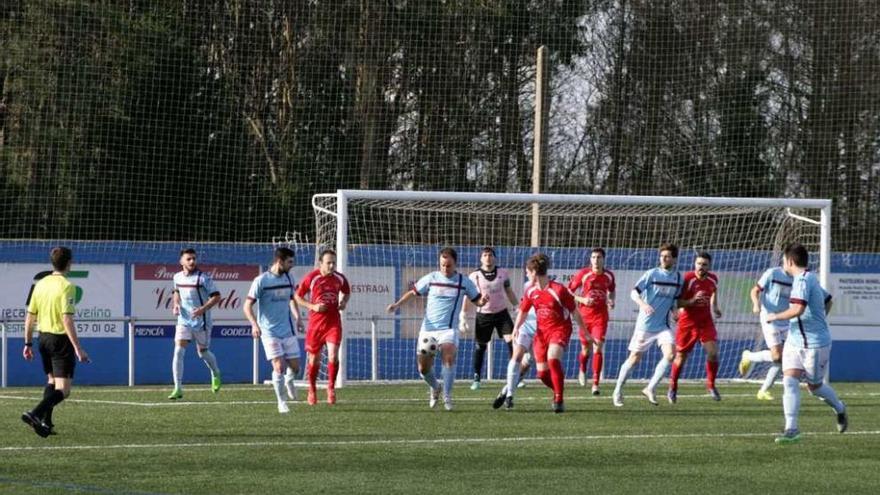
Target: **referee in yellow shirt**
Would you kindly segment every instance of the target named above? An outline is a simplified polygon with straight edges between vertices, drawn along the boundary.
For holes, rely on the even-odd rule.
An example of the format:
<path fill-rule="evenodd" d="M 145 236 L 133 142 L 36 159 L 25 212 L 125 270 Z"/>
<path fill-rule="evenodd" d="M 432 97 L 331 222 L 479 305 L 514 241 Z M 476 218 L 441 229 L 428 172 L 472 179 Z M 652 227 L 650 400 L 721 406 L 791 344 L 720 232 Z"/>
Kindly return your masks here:
<path fill-rule="evenodd" d="M 53 433 L 52 410 L 70 394 L 76 361 L 89 362 L 89 356 L 82 347 L 76 333 L 73 317 L 75 313 L 75 286 L 67 280 L 66 275 L 71 269 L 72 253 L 68 247 L 56 247 L 51 250 L 50 257 L 54 271 L 37 282 L 32 293 L 25 322 L 25 330 L 23 356 L 28 361 L 33 360 L 33 331 L 35 322 L 40 332 L 39 349 L 44 371 L 48 378 L 48 383 L 44 390 L 43 399 L 33 410 L 22 414 L 22 420 L 31 426 L 37 434 L 44 438 Z"/>

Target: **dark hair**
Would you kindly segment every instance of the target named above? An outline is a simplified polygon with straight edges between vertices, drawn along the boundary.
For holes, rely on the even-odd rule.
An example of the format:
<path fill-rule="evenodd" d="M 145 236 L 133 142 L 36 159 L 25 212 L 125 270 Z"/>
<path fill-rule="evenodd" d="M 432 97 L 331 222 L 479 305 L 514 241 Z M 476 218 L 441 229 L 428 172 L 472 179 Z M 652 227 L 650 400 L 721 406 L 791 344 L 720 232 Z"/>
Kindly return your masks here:
<path fill-rule="evenodd" d="M 604 249 L 600 247 L 595 247 L 597 248 L 593 248 L 591 252 L 591 256 L 594 253 L 599 253 L 604 258 L 606 257 L 606 253 Z"/>
<path fill-rule="evenodd" d="M 456 263 L 457 261 L 457 254 L 456 250 L 450 247 L 445 247 L 440 250 L 439 254 L 441 257 L 446 256 L 452 258 Z"/>
<path fill-rule="evenodd" d="M 62 246 L 52 248 L 50 252 L 50 258 L 53 268 L 58 271 L 62 271 L 68 268 L 72 259 L 72 252 L 70 248 Z"/>
<path fill-rule="evenodd" d="M 294 252 L 290 248 L 284 247 L 277 247 L 274 252 L 274 262 L 280 261 L 284 261 L 290 258 L 294 258 Z"/>
<path fill-rule="evenodd" d="M 547 275 L 548 269 L 550 265 L 550 260 L 545 254 L 541 253 L 536 253 L 529 258 L 526 263 L 526 269 L 534 271 L 538 275 Z"/>
<path fill-rule="evenodd" d="M 180 251 L 180 255 L 178 255 L 182 257 L 185 254 L 190 254 L 194 256 L 196 256 L 196 250 L 190 247 L 191 248 L 185 248 Z"/>
<path fill-rule="evenodd" d="M 491 253 L 492 255 L 497 257 L 497 255 L 494 248 L 490 246 L 484 246 L 481 251 L 481 255 L 485 253 Z"/>
<path fill-rule="evenodd" d="M 805 269 L 808 266 L 809 256 L 807 249 L 802 245 L 798 243 L 794 243 L 787 246 L 782 254 L 797 266 Z"/>
<path fill-rule="evenodd" d="M 712 260 L 712 256 L 706 251 L 701 251 L 697 253 L 696 258 L 702 258 L 708 260 L 710 263 Z"/>
<path fill-rule="evenodd" d="M 673 258 L 678 258 L 679 250 L 678 246 L 672 243 L 664 242 L 659 247 L 658 251 L 662 253 L 664 251 L 670 251 Z"/>
<path fill-rule="evenodd" d="M 324 256 L 329 254 L 330 255 L 336 256 L 336 252 L 334 249 L 330 248 L 326 248 L 322 249 L 319 255 L 319 261 L 322 261 Z"/>

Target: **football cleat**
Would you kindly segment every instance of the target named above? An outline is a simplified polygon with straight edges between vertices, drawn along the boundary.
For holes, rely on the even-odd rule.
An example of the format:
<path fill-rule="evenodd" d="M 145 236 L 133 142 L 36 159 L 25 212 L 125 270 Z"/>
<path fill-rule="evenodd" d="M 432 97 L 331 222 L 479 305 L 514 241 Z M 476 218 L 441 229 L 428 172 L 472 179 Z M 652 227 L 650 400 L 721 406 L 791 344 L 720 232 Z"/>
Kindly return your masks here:
<path fill-rule="evenodd" d="M 285 386 L 289 399 L 293 401 L 297 400 L 297 390 L 294 381 L 285 381 Z"/>
<path fill-rule="evenodd" d="M 647 387 L 641 390 L 641 392 L 647 399 L 650 404 L 657 406 L 658 404 L 656 396 L 655 390 Z"/>
<path fill-rule="evenodd" d="M 615 407 L 623 407 L 624 403 L 623 401 L 623 397 L 621 393 L 615 392 L 612 397 L 612 402 Z"/>
<path fill-rule="evenodd" d="M 286 402 L 284 401 L 279 401 L 278 404 L 278 409 L 279 413 L 283 414 L 287 414 L 290 411 L 288 406 Z"/>
<path fill-rule="evenodd" d="M 713 388 L 708 389 L 708 392 L 712 399 L 712 400 L 717 401 L 721 401 L 721 396 L 717 389 L 718 388 L 713 387 Z"/>
<path fill-rule="evenodd" d="M 437 404 L 440 394 L 441 390 L 439 384 L 436 389 L 429 390 L 429 408 L 435 408 Z"/>
<path fill-rule="evenodd" d="M 593 386 L 592 384 L 591 392 L 593 396 L 599 396 L 600 394 L 600 392 L 599 385 L 595 384 Z"/>
<path fill-rule="evenodd" d="M 219 373 L 217 374 L 212 376 L 211 381 L 211 387 L 212 393 L 216 393 L 220 391 L 222 384 L 221 377 Z"/>
<path fill-rule="evenodd" d="M 514 407 L 514 403 L 513 398 L 512 396 L 508 396 L 505 400 L 505 406 L 508 411 L 513 409 Z"/>
<path fill-rule="evenodd" d="M 673 389 L 669 389 L 667 393 L 667 399 L 670 404 L 675 404 L 677 401 L 677 391 Z"/>
<path fill-rule="evenodd" d="M 580 386 L 585 387 L 586 385 L 586 375 L 585 371 L 580 370 L 578 374 L 578 382 Z"/>
<path fill-rule="evenodd" d="M 452 398 L 448 396 L 445 396 L 443 400 L 444 404 L 444 409 L 447 411 L 452 411 L 454 407 L 453 404 Z"/>
<path fill-rule="evenodd" d="M 499 394 L 494 400 L 492 405 L 493 409 L 498 409 L 504 404 L 505 400 L 507 397 L 505 390 L 502 390 Z"/>
<path fill-rule="evenodd" d="M 332 405 L 336 404 L 336 397 L 335 390 L 333 389 L 328 388 L 327 391 L 327 403 L 328 405 Z"/>
<path fill-rule="evenodd" d="M 798 443 L 801 439 L 801 433 L 796 429 L 792 429 L 788 430 L 785 430 L 781 436 L 775 438 L 774 442 L 781 445 Z"/>
<path fill-rule="evenodd" d="M 21 417 L 22 421 L 31 426 L 37 435 L 43 438 L 47 437 L 51 434 L 49 426 L 31 412 L 24 412 Z"/>
<path fill-rule="evenodd" d="M 170 400 L 176 400 L 181 399 L 183 398 L 183 394 L 181 389 L 177 388 L 175 388 L 172 392 L 167 398 Z"/>
<path fill-rule="evenodd" d="M 848 428 L 848 416 L 845 403 L 843 412 L 837 414 L 837 429 L 839 433 L 844 433 Z"/>
<path fill-rule="evenodd" d="M 553 402 L 552 404 L 552 408 L 553 412 L 559 414 L 559 413 L 563 413 L 565 410 L 564 403 L 561 401 L 557 402 Z"/>
<path fill-rule="evenodd" d="M 756 399 L 758 400 L 765 401 L 770 401 L 774 400 L 774 397 L 767 391 L 761 391 L 759 390 L 756 395 Z"/>
<path fill-rule="evenodd" d="M 741 376 L 745 377 L 751 370 L 752 364 L 750 360 L 747 356 L 750 351 L 746 348 L 742 353 L 740 362 L 738 366 L 738 370 Z"/>
<path fill-rule="evenodd" d="M 313 405 L 317 404 L 317 393 L 315 388 L 311 387 L 308 389 L 307 401 L 309 405 Z"/>

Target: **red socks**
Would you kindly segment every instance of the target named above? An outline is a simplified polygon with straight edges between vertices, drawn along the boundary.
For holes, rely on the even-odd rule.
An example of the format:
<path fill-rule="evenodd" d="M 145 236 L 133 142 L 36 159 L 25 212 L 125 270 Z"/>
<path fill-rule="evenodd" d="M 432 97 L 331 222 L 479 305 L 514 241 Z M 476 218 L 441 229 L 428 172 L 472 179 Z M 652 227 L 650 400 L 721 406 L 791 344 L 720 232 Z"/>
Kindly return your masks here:
<path fill-rule="evenodd" d="M 315 389 L 319 364 L 316 359 L 311 365 L 307 365 L 307 376 L 309 383 L 309 387 L 313 390 Z"/>
<path fill-rule="evenodd" d="M 587 365 L 588 355 L 581 353 L 578 356 L 579 368 L 580 372 L 585 373 L 587 368 Z"/>
<path fill-rule="evenodd" d="M 592 367 L 593 375 L 593 384 L 598 386 L 600 380 L 603 363 L 603 354 L 600 352 L 594 352 L 593 359 Z"/>
<path fill-rule="evenodd" d="M 707 380 L 706 384 L 709 389 L 715 389 L 715 380 L 717 375 L 719 364 L 717 360 L 715 361 L 707 361 L 706 364 Z"/>
<path fill-rule="evenodd" d="M 551 380 L 550 372 L 549 368 L 544 370 L 537 370 L 537 377 L 543 384 L 549 388 L 553 389 L 553 383 Z"/>
<path fill-rule="evenodd" d="M 681 366 L 673 360 L 671 367 L 670 380 L 669 388 L 674 391 L 677 391 L 678 385 L 678 381 L 681 371 Z"/>
<path fill-rule="evenodd" d="M 548 362 L 550 373 L 550 377 L 554 394 L 554 402 L 562 402 L 563 400 L 564 382 L 565 378 L 560 359 L 549 359 Z"/>
<path fill-rule="evenodd" d="M 328 387 L 331 391 L 335 389 L 335 384 L 337 376 L 338 368 L 338 362 L 328 362 L 327 368 L 328 378 Z"/>

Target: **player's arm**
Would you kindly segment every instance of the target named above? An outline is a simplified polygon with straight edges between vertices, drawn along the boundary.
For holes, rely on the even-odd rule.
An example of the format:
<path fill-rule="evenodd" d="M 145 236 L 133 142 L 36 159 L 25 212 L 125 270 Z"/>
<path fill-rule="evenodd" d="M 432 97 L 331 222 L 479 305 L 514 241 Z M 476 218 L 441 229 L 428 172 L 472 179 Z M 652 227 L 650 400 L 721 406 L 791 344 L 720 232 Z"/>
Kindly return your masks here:
<path fill-rule="evenodd" d="M 582 317 L 578 311 L 573 311 L 569 314 L 571 314 L 572 319 L 577 323 L 578 327 L 584 330 L 583 335 L 585 336 L 588 343 L 593 343 L 593 340 L 590 334 L 587 330 L 587 327 Z"/>
<path fill-rule="evenodd" d="M 346 293 L 343 293 L 338 306 L 340 311 L 344 311 L 347 306 L 349 300 L 351 296 L 350 292 Z"/>
<path fill-rule="evenodd" d="M 62 314 L 62 321 L 65 332 L 74 348 L 75 353 L 78 361 L 88 363 L 90 359 L 88 354 L 82 346 L 80 342 L 74 325 L 73 314 L 69 313 Z"/>
<path fill-rule="evenodd" d="M 291 298 L 289 302 L 289 307 L 294 319 L 297 330 L 301 332 L 304 330 L 304 323 L 302 320 L 300 312 L 300 308 L 295 294 Z"/>
<path fill-rule="evenodd" d="M 832 296 L 826 292 L 825 295 L 825 309 L 826 315 L 829 313 L 833 305 Z"/>
<path fill-rule="evenodd" d="M 176 316 L 180 315 L 180 306 L 181 300 L 179 290 L 175 287 L 172 293 L 172 314 Z"/>
<path fill-rule="evenodd" d="M 294 294 L 294 300 L 299 306 L 304 307 L 308 310 L 318 313 L 326 311 L 326 306 L 322 304 L 313 304 L 298 292 Z"/>
<path fill-rule="evenodd" d="M 516 307 L 518 303 L 518 300 L 515 293 L 510 285 L 506 285 L 508 286 L 505 286 L 505 292 L 507 296 L 508 300 L 512 306 Z"/>
<path fill-rule="evenodd" d="M 631 300 L 635 302 L 638 306 L 645 314 L 649 315 L 653 314 L 654 310 L 653 307 L 646 303 L 642 298 L 639 291 L 637 289 L 633 289 L 630 293 Z"/>
<path fill-rule="evenodd" d="M 246 318 L 251 324 L 253 338 L 259 338 L 261 335 L 261 331 L 256 318 L 253 310 L 253 306 L 256 300 L 248 296 L 243 306 L 243 311 Z"/>
<path fill-rule="evenodd" d="M 757 285 L 753 286 L 749 293 L 752 304 L 752 312 L 757 315 L 760 311 L 760 293 L 762 290 L 760 286 L 756 284 Z"/>
<path fill-rule="evenodd" d="M 28 311 L 26 315 L 24 326 L 24 346 L 22 356 L 29 361 L 34 358 L 32 346 L 33 346 L 33 329 L 35 325 L 35 314 Z"/>
<path fill-rule="evenodd" d="M 806 302 L 796 301 L 791 301 L 788 309 L 779 313 L 769 313 L 767 316 L 767 322 L 787 320 L 801 316 L 805 312 L 806 306 Z"/>
<path fill-rule="evenodd" d="M 718 294 L 717 289 L 712 295 L 710 299 L 710 304 L 713 310 L 716 319 L 721 318 L 722 316 L 722 311 L 720 307 L 720 303 L 718 301 Z"/>
<path fill-rule="evenodd" d="M 607 304 L 609 309 L 614 309 L 616 297 L 616 290 L 612 290 L 607 293 Z"/>
<path fill-rule="evenodd" d="M 205 304 L 194 309 L 192 313 L 192 317 L 198 317 L 204 315 L 208 311 L 219 303 L 221 299 L 221 296 L 219 292 L 213 292 Z"/>
<path fill-rule="evenodd" d="M 389 305 L 386 309 L 388 313 L 394 313 L 397 309 L 403 305 L 408 301 L 414 297 L 420 295 L 413 289 L 411 289 L 402 295 L 400 299 L 393 303 Z"/>

